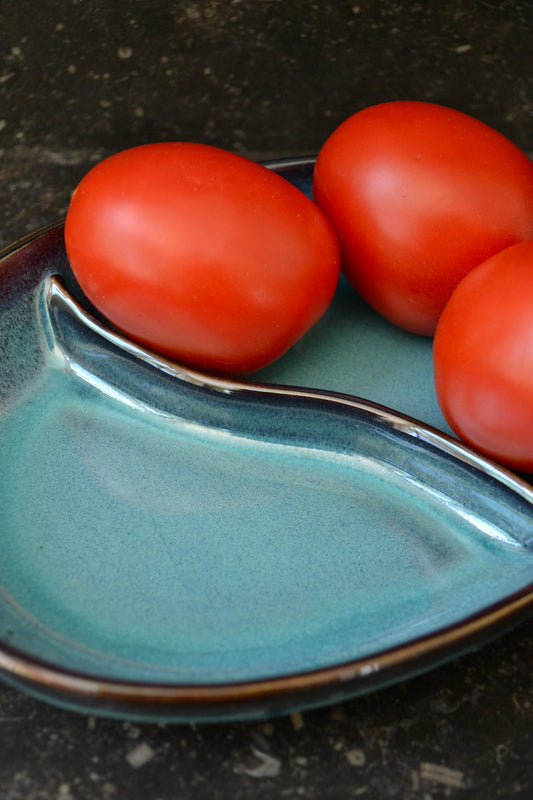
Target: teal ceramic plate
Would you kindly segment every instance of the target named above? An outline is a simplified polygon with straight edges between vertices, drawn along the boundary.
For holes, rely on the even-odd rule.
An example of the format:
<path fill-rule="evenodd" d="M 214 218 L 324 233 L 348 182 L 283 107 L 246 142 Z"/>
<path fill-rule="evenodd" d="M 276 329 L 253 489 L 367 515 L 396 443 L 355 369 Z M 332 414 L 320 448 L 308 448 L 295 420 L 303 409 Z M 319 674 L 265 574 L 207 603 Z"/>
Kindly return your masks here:
<path fill-rule="evenodd" d="M 5 681 L 61 706 L 128 718 L 183 721 L 255 718 L 338 701 L 409 677 L 479 645 L 526 617 L 533 608 L 533 487 L 449 437 L 432 392 L 431 341 L 403 333 L 375 315 L 342 282 L 328 315 L 281 360 L 244 384 L 218 380 L 180 368 L 132 345 L 98 320 L 77 289 L 67 264 L 60 225 L 10 250 L 0 262 L 0 670 Z M 272 165 L 309 193 L 312 161 Z"/>

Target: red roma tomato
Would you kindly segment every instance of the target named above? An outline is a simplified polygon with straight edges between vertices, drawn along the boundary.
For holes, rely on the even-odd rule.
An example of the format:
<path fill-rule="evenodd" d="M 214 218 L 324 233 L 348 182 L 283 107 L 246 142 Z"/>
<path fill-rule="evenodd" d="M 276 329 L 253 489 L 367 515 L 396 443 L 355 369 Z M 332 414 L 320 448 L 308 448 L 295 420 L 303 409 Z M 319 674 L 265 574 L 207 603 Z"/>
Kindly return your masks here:
<path fill-rule="evenodd" d="M 332 299 L 338 280 L 340 264 L 338 240 L 328 220 L 309 198 L 282 177 L 257 163 L 215 147 L 190 143 L 161 143 L 130 148 L 99 163 L 82 180 L 72 198 L 65 223 L 65 242 L 70 265 L 84 293 L 99 311 L 128 336 L 155 351 L 188 365 L 222 374 L 251 373 L 281 356 L 321 317 Z"/>
<path fill-rule="evenodd" d="M 474 269 L 456 288 L 439 321 L 434 340 L 434 370 L 437 399 L 444 415 L 453 430 L 464 440 L 501 463 L 520 471 L 533 472 L 533 240 L 505 249 Z"/>
<path fill-rule="evenodd" d="M 533 237 L 533 163 L 513 143 L 488 126 L 460 112 L 429 103 L 401 101 L 373 106 L 351 116 L 330 136 L 319 153 L 314 175 L 314 199 L 328 216 L 339 236 L 345 274 L 354 287 L 377 311 L 397 325 L 415 333 L 432 335 L 443 307 L 457 284 L 473 267 L 508 246 Z"/>

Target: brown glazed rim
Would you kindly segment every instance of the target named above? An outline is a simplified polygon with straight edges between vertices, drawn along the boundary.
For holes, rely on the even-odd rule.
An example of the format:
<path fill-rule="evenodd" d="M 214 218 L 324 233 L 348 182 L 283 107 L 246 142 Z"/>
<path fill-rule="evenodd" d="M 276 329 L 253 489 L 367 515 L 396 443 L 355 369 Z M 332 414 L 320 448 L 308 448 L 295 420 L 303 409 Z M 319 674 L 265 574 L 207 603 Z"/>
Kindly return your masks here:
<path fill-rule="evenodd" d="M 214 684 L 193 684 L 156 683 L 114 680 L 81 674 L 26 656 L 8 645 L 0 645 L 0 670 L 34 688 L 61 692 L 83 703 L 83 698 L 107 699 L 134 706 L 153 705 L 200 706 L 207 704 L 218 706 L 241 706 L 251 702 L 264 701 L 330 692 L 348 697 L 368 690 L 377 684 L 385 685 L 395 679 L 399 672 L 410 677 L 434 664 L 443 663 L 453 654 L 465 653 L 530 616 L 533 611 L 533 583 L 521 591 L 481 612 L 466 618 L 460 622 L 396 647 L 373 654 L 363 658 L 316 670 L 261 680 Z"/>

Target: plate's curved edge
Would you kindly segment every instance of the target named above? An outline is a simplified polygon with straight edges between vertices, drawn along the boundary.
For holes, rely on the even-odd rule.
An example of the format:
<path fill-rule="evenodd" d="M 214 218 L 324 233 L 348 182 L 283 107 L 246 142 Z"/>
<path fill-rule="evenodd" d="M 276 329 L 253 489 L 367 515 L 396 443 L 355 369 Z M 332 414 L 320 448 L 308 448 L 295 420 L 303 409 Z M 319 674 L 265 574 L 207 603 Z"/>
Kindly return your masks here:
<path fill-rule="evenodd" d="M 64 224 L 64 218 L 62 217 L 37 229 L 26 234 L 22 237 L 9 244 L 0 250 L 0 262 L 48 233 L 62 228 Z"/>
<path fill-rule="evenodd" d="M 307 710 L 336 702 L 346 701 L 375 690 L 385 688 L 400 680 L 405 681 L 478 648 L 529 618 L 533 612 L 533 583 L 520 591 L 461 621 L 395 647 L 374 653 L 362 658 L 311 671 L 264 679 L 231 683 L 192 684 L 135 682 L 105 679 L 68 670 L 27 655 L 0 641 L 0 670 L 6 682 L 59 706 L 88 711 L 104 716 L 145 720 L 167 720 L 175 722 L 211 722 L 276 716 L 296 710 Z"/>
<path fill-rule="evenodd" d="M 293 397 L 321 400 L 330 405 L 337 405 L 372 414 L 376 418 L 439 450 L 449 454 L 484 474 L 492 477 L 526 499 L 533 505 L 533 487 L 518 475 L 446 433 L 404 413 L 364 398 L 333 391 L 309 387 L 280 385 L 218 377 L 182 366 L 135 343 L 116 330 L 99 321 L 72 296 L 59 277 L 51 275 L 45 285 L 45 301 L 48 311 L 56 303 L 61 303 L 83 325 L 119 349 L 148 364 L 182 382 L 205 388 L 218 393 L 267 395 L 289 398 Z"/>
<path fill-rule="evenodd" d="M 261 163 L 268 168 L 274 171 L 296 167 L 306 167 L 308 168 L 314 164 L 317 158 L 317 154 L 308 153 L 310 154 L 294 157 L 283 157 L 278 159 L 262 161 Z"/>

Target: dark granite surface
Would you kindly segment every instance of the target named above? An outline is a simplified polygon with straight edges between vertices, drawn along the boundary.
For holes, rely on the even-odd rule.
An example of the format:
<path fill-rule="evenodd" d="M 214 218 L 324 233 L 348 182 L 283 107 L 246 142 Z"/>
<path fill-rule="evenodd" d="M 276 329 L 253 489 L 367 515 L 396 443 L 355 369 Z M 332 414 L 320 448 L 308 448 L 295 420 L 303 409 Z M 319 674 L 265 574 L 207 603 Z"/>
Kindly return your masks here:
<path fill-rule="evenodd" d="M 258 159 L 315 153 L 336 125 L 362 106 L 390 99 L 423 99 L 454 106 L 491 124 L 529 153 L 533 152 L 532 32 L 533 6 L 530 2 L 346 2 L 324 3 L 281 0 L 181 2 L 50 0 L 0 0 L 0 247 L 64 215 L 74 185 L 94 162 L 113 152 L 138 143 L 168 139 L 197 140 L 225 147 Z M 201 798 L 403 798 L 417 800 L 445 798 L 528 798 L 533 796 L 533 623 L 527 622 L 491 645 L 407 683 L 338 706 L 270 722 L 226 724 L 206 727 L 143 725 L 98 719 L 51 708 L 10 688 L 0 687 L 0 800 L 76 800 L 80 798 L 150 798 L 154 800 Z"/>

